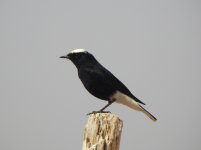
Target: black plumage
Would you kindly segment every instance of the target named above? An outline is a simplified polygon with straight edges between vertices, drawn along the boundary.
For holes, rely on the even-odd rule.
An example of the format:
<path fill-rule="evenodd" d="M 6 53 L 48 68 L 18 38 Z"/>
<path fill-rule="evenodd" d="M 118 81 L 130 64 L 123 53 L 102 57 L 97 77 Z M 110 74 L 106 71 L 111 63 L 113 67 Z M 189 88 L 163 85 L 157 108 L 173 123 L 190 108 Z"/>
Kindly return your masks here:
<path fill-rule="evenodd" d="M 104 100 L 109 100 L 109 97 L 117 91 L 117 90 L 123 93 L 124 93 L 134 99 L 138 102 L 142 104 L 145 104 L 142 102 L 134 96 L 122 82 L 118 79 L 109 71 L 100 64 L 94 57 L 94 56 L 88 53 L 82 56 L 83 58 L 82 65 L 77 67 L 78 69 L 78 74 L 80 79 L 84 85 L 87 90 L 94 96 Z"/>
<path fill-rule="evenodd" d="M 100 99 L 108 101 L 108 104 L 100 110 L 102 112 L 107 107 L 111 104 L 116 101 L 136 110 L 141 111 L 142 111 L 147 115 L 153 120 L 154 120 L 155 122 L 156 118 L 143 108 L 140 104 L 145 104 L 132 94 L 126 86 L 109 71 L 98 62 L 93 55 L 86 51 L 82 49 L 76 49 L 71 52 L 65 56 L 61 56 L 61 58 L 66 58 L 71 60 L 77 68 L 78 72 L 78 75 L 84 86 L 92 95 Z"/>

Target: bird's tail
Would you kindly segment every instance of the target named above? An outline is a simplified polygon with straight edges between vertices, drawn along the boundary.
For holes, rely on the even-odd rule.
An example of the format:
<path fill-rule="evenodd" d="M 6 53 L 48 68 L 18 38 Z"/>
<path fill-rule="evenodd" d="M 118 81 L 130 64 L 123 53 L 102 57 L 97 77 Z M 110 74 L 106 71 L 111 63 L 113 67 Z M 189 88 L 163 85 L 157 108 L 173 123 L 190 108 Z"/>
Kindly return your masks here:
<path fill-rule="evenodd" d="M 114 97 L 116 100 L 115 102 L 125 105 L 131 108 L 132 109 L 142 112 L 148 116 L 149 118 L 155 122 L 157 119 L 150 113 L 137 102 L 133 99 L 126 95 L 120 92 L 117 92 L 114 96 Z"/>
<path fill-rule="evenodd" d="M 140 105 L 139 105 L 141 108 L 143 113 L 147 115 L 151 120 L 155 122 L 156 121 L 158 120 L 150 113 L 144 108 Z"/>

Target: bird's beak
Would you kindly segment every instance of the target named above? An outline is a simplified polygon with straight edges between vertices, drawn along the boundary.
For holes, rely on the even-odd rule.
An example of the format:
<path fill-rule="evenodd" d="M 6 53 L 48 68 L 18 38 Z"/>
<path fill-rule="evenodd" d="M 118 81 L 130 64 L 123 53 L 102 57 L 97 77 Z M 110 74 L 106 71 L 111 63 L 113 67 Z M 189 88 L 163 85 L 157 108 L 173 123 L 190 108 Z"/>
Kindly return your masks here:
<path fill-rule="evenodd" d="M 66 55 L 67 56 L 62 56 L 59 58 L 64 58 L 68 59 L 70 58 Z"/>

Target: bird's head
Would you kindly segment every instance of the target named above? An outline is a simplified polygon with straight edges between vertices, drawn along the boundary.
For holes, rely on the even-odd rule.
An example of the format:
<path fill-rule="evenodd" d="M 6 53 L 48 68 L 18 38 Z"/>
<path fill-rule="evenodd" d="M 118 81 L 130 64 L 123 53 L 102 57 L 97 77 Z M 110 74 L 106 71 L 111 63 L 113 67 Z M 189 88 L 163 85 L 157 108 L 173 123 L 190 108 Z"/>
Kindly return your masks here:
<path fill-rule="evenodd" d="M 74 49 L 76 50 L 72 50 L 71 52 L 64 56 L 59 57 L 61 58 L 65 58 L 70 60 L 77 66 L 75 67 L 79 67 L 81 65 L 91 61 L 92 59 L 92 61 L 96 61 L 92 54 L 91 54 L 87 51 L 83 49 Z"/>

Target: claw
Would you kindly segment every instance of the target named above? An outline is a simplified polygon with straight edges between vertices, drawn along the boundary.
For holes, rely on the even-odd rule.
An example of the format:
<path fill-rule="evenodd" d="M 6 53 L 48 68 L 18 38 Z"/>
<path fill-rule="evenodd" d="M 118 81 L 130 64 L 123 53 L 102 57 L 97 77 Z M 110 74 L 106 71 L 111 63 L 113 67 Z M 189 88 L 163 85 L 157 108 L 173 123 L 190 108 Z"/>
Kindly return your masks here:
<path fill-rule="evenodd" d="M 99 110 L 101 111 L 93 111 L 87 114 L 88 115 L 99 113 L 112 113 L 109 111 L 103 111 Z"/>

